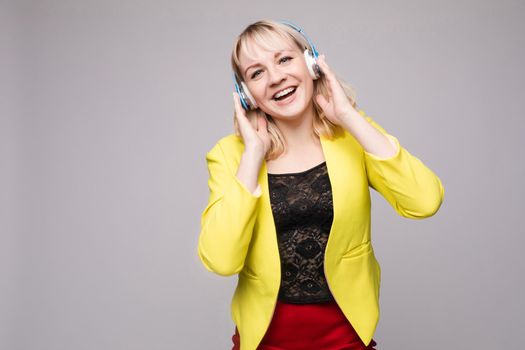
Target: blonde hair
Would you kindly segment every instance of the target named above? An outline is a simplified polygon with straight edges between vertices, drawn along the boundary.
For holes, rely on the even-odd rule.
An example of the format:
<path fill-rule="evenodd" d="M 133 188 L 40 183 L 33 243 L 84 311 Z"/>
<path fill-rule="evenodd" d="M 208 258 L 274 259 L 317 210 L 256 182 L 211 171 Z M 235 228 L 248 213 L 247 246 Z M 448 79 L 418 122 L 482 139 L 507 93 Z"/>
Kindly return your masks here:
<path fill-rule="evenodd" d="M 288 25 L 267 19 L 258 21 L 247 26 L 235 41 L 231 57 L 232 68 L 237 77 L 242 80 L 243 76 L 240 70 L 240 63 L 239 56 L 243 48 L 247 50 L 249 41 L 252 41 L 263 48 L 269 50 L 275 50 L 280 49 L 278 38 L 291 41 L 303 52 L 306 48 L 310 48 L 308 41 L 297 31 Z M 270 148 L 265 156 L 266 160 L 274 159 L 281 155 L 285 150 L 286 146 L 284 137 L 271 116 L 267 114 L 258 108 L 247 112 L 246 113 L 248 119 L 255 128 L 257 125 L 257 117 L 261 116 L 266 119 L 271 142 Z M 326 118 L 322 109 L 317 103 L 315 98 L 311 98 L 315 109 L 313 124 L 314 133 L 318 136 L 322 135 L 331 139 L 341 132 L 341 127 L 334 124 Z M 326 99 L 328 96 L 328 82 L 323 74 L 319 79 L 313 81 L 314 85 L 313 97 L 322 94 Z M 338 78 L 338 80 L 352 105 L 356 108 L 355 97 L 355 90 L 348 84 Z M 239 126 L 234 114 L 234 119 L 233 117 L 235 133 L 237 136 L 241 136 Z"/>

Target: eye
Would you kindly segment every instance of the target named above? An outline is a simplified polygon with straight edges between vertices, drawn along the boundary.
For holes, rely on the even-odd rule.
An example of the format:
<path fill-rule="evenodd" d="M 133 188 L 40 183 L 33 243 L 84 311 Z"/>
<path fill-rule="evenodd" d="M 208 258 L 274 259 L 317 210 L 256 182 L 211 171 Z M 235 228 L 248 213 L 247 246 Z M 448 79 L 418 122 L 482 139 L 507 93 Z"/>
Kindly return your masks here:
<path fill-rule="evenodd" d="M 279 63 L 284 63 L 288 61 L 293 59 L 292 57 L 288 56 L 283 56 L 279 61 Z M 251 79 L 255 79 L 262 71 L 260 70 L 256 70 L 250 77 Z"/>
<path fill-rule="evenodd" d="M 251 75 L 251 79 L 253 79 L 258 76 L 258 73 L 262 72 L 260 71 L 262 70 L 257 70 Z"/>

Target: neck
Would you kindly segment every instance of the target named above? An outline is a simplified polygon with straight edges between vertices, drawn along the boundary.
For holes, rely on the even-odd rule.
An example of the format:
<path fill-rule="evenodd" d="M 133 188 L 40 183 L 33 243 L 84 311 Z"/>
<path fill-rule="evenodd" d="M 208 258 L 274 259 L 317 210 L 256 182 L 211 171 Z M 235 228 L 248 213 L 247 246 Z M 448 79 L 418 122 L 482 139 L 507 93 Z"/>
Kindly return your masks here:
<path fill-rule="evenodd" d="M 282 120 L 274 119 L 277 126 L 283 135 L 287 146 L 287 153 L 292 152 L 292 153 L 299 152 L 306 147 L 319 142 L 318 139 L 313 130 L 313 123 L 315 112 L 312 101 L 306 110 L 300 115 L 293 119 L 287 120 Z"/>

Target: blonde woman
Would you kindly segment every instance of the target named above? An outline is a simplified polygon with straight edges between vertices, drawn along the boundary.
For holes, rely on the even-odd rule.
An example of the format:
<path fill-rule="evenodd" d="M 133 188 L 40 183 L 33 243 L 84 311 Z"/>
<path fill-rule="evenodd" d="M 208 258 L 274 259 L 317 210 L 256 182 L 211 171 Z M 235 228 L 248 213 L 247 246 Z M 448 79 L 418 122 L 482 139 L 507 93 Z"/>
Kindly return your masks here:
<path fill-rule="evenodd" d="M 210 194 L 208 204 L 202 213 L 198 249 L 199 258 L 209 271 L 226 276 L 238 274 L 238 281 L 231 304 L 231 314 L 236 327 L 232 336 L 234 350 L 275 350 L 314 349 L 318 350 L 373 349 L 377 344 L 372 338 L 378 322 L 381 270 L 372 246 L 370 227 L 370 187 L 379 192 L 402 217 L 420 219 L 434 215 L 443 201 L 444 190 L 440 179 L 418 159 L 401 146 L 397 138 L 388 133 L 357 107 L 352 89 L 338 79 L 301 28 L 289 22 L 262 20 L 248 26 L 235 41 L 232 58 L 236 92 L 234 96 L 234 133 L 221 138 L 206 155 Z"/>

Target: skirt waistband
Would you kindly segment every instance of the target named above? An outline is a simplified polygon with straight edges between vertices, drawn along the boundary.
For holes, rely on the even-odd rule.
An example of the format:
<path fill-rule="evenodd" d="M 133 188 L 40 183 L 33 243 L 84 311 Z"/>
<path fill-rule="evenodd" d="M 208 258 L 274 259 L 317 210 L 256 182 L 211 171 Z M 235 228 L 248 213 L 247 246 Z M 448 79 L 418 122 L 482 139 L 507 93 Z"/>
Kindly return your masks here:
<path fill-rule="evenodd" d="M 296 304 L 286 303 L 278 300 L 275 309 L 271 322 L 257 350 L 304 350 L 308 349 L 317 350 L 377 350 L 373 347 L 378 344 L 372 339 L 368 347 L 363 343 L 353 327 L 335 301 L 310 304 Z M 240 337 L 236 327 L 235 334 L 231 337 L 234 344 L 233 350 L 240 350 Z"/>

